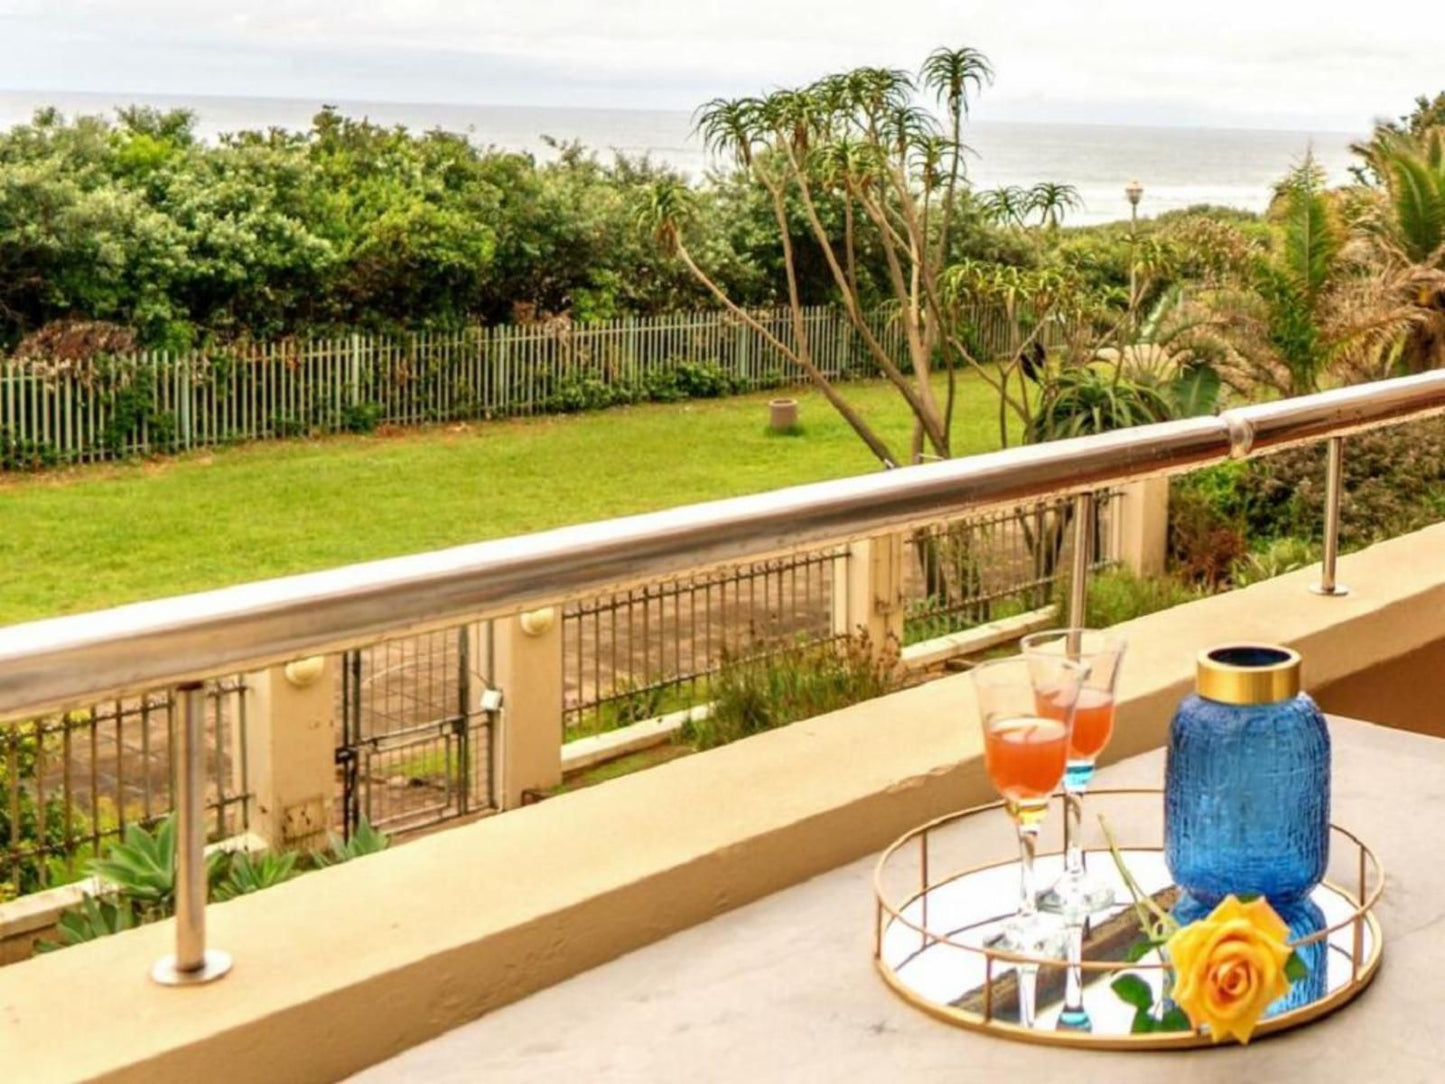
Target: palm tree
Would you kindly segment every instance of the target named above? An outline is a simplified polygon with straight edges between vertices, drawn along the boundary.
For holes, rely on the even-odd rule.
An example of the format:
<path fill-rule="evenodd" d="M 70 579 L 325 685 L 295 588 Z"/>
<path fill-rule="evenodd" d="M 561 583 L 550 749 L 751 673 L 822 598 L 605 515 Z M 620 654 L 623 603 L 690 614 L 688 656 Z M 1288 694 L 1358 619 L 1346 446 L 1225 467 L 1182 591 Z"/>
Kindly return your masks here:
<path fill-rule="evenodd" d="M 1428 128 L 1416 135 L 1382 126 L 1369 144 L 1354 148 L 1379 184 L 1368 189 L 1358 224 L 1365 243 L 1369 272 L 1349 300 L 1356 317 L 1366 329 L 1352 352 L 1366 375 L 1386 375 L 1393 371 L 1417 372 L 1445 364 L 1445 127 Z"/>

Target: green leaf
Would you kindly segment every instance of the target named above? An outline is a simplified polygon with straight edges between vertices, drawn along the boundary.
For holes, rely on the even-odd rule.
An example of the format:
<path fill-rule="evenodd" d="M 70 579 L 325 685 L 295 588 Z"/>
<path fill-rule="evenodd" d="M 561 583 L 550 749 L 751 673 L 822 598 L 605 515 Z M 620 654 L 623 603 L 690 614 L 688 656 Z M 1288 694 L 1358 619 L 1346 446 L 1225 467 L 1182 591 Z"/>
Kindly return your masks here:
<path fill-rule="evenodd" d="M 1111 988 L 1121 1000 L 1137 1009 L 1146 1011 L 1152 1008 L 1154 1003 L 1154 994 L 1148 983 L 1135 974 L 1126 974 L 1117 979 L 1111 984 Z"/>
<path fill-rule="evenodd" d="M 1158 1023 L 1147 1008 L 1139 1008 L 1136 1012 L 1131 1027 L 1131 1033 L 1138 1034 L 1149 1033 L 1158 1029 Z"/>
<path fill-rule="evenodd" d="M 1284 972 L 1287 979 L 1292 983 L 1297 982 L 1309 975 L 1309 967 L 1297 951 L 1292 953 L 1286 962 Z"/>
<path fill-rule="evenodd" d="M 1140 939 L 1130 946 L 1125 955 L 1125 962 L 1135 963 L 1141 960 L 1156 948 L 1155 944 L 1147 939 Z"/>
<path fill-rule="evenodd" d="M 1193 1029 L 1193 1025 L 1186 1013 L 1180 1008 L 1176 1006 L 1169 1010 L 1157 1024 L 1156 1031 L 1188 1031 Z"/>

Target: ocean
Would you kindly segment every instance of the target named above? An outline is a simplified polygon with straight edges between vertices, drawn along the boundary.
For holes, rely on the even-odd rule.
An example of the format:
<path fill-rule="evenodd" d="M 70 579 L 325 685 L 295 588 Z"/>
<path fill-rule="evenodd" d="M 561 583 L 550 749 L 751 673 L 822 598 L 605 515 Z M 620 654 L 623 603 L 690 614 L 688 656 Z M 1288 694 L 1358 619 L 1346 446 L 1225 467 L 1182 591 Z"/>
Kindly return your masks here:
<path fill-rule="evenodd" d="M 1128 217 L 1124 186 L 1136 177 L 1146 189 L 1140 212 L 1147 216 L 1206 202 L 1257 211 L 1266 207 L 1273 184 L 1311 149 L 1335 182 L 1346 180 L 1351 158 L 1347 145 L 1361 133 L 1003 123 L 985 121 L 969 124 L 964 138 L 974 152 L 967 168 L 975 186 L 1030 185 L 1044 179 L 1076 186 L 1085 206 L 1066 220 L 1079 225 Z M 347 114 L 365 116 L 380 124 L 462 131 L 479 144 L 532 152 L 544 158 L 554 154 L 545 140 L 579 141 L 601 153 L 645 154 L 696 176 L 713 164 L 691 130 L 690 116 L 686 112 L 338 101 L 332 103 Z M 116 106 L 133 103 L 194 110 L 203 138 L 242 128 L 304 128 L 323 103 L 317 100 L 0 91 L 0 128 L 27 120 L 38 106 L 53 105 L 65 113 L 110 113 Z"/>

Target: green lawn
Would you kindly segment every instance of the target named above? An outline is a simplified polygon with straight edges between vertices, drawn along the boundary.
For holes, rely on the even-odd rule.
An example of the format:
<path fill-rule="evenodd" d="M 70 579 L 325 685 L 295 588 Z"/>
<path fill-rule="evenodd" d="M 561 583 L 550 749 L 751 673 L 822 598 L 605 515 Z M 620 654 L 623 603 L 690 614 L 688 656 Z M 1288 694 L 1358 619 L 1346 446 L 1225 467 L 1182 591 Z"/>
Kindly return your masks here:
<path fill-rule="evenodd" d="M 587 415 L 489 423 L 388 435 L 250 445 L 168 460 L 100 467 L 0 481 L 0 623 L 7 623 L 599 519 L 877 469 L 866 449 L 819 395 L 801 392 L 802 435 L 776 436 L 766 433 L 766 394 L 722 400 L 623 408 Z M 997 399 L 987 385 L 971 377 L 963 382 L 953 441 L 958 455 L 997 446 Z M 904 456 L 909 448 L 910 416 L 896 392 L 880 382 L 849 385 L 844 391 Z"/>

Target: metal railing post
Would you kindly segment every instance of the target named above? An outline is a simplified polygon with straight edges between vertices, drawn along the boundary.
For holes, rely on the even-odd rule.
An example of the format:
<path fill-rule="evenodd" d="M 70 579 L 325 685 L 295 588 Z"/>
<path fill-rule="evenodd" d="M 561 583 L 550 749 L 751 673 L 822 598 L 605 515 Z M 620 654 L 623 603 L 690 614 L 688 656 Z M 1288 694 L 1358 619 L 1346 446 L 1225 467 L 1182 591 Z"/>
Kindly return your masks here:
<path fill-rule="evenodd" d="M 1319 583 L 1311 586 L 1310 591 L 1323 596 L 1343 596 L 1349 593 L 1349 587 L 1338 583 L 1336 578 L 1343 478 L 1343 438 L 1336 436 L 1328 441 L 1325 515 L 1321 579 Z"/>
<path fill-rule="evenodd" d="M 207 891 L 204 820 L 204 751 L 205 691 L 203 683 L 190 683 L 177 688 L 180 723 L 176 730 L 177 744 L 175 793 L 177 862 L 175 902 L 176 952 L 157 961 L 152 970 L 152 978 L 162 985 L 189 985 L 209 982 L 224 976 L 232 967 L 231 957 L 225 952 L 205 949 L 205 914 Z"/>
<path fill-rule="evenodd" d="M 1094 493 L 1086 492 L 1077 495 L 1074 499 L 1074 543 L 1068 617 L 1068 627 L 1073 628 L 1082 628 L 1086 626 L 1088 578 L 1091 565 L 1094 533 Z"/>

